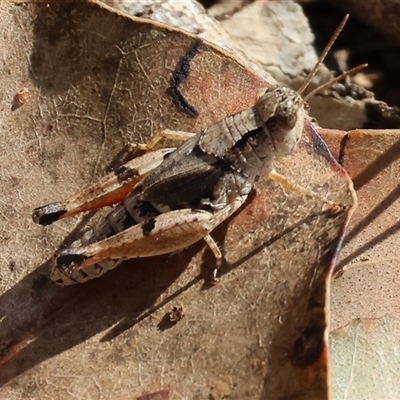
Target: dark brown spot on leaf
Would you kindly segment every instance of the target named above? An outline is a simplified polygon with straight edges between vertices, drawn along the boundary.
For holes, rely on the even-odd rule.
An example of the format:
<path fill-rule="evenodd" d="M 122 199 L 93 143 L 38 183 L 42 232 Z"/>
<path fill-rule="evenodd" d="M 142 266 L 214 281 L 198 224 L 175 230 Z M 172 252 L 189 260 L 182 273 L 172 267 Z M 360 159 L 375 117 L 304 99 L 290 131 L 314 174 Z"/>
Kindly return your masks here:
<path fill-rule="evenodd" d="M 296 366 L 305 368 L 316 362 L 320 357 L 322 353 L 324 345 L 324 332 L 325 328 L 321 326 L 314 326 L 308 328 L 304 330 L 300 336 L 296 341 L 293 347 L 291 357 L 292 363 Z"/>

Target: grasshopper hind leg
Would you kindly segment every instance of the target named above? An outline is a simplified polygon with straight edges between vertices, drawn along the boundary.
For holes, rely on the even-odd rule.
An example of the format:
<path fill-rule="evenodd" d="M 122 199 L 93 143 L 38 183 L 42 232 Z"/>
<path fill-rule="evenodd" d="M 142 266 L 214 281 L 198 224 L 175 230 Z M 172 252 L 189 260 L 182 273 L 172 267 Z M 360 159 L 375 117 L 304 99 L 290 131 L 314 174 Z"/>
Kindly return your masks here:
<path fill-rule="evenodd" d="M 110 206 L 122 202 L 132 190 L 142 179 L 163 162 L 165 158 L 173 152 L 176 148 L 164 148 L 145 154 L 126 163 L 111 173 L 101 178 L 95 183 L 63 202 L 56 202 L 47 204 L 34 209 L 32 217 L 34 222 L 43 225 L 48 225 L 61 219 L 73 216 L 80 213 Z"/>

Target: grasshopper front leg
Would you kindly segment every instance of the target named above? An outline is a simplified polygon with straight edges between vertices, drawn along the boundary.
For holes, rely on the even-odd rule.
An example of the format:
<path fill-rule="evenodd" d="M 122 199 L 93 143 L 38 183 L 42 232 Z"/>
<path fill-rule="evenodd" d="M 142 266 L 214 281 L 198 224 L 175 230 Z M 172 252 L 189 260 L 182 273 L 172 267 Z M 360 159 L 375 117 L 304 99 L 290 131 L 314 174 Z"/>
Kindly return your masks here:
<path fill-rule="evenodd" d="M 130 144 L 129 147 L 130 150 L 133 151 L 137 150 L 146 151 L 152 150 L 161 140 L 166 139 L 177 141 L 185 141 L 195 136 L 197 134 L 193 133 L 184 131 L 177 131 L 165 129 L 158 132 L 153 136 L 150 139 L 146 144 Z"/>

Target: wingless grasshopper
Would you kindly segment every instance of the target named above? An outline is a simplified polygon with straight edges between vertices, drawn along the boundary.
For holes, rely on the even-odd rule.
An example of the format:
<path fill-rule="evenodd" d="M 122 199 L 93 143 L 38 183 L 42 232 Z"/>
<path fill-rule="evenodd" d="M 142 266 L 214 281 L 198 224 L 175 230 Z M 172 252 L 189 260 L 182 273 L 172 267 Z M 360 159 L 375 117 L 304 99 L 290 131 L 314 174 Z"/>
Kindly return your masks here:
<path fill-rule="evenodd" d="M 93 232 L 79 247 L 68 247 L 56 252 L 51 277 L 56 283 L 65 285 L 83 282 L 101 275 L 124 259 L 155 256 L 180 250 L 202 239 L 206 240 L 218 261 L 222 258 L 221 251 L 210 235 L 212 230 L 233 214 L 246 200 L 253 187 L 254 181 L 262 169 L 271 178 L 286 186 L 306 191 L 287 181 L 273 169 L 273 161 L 293 152 L 301 138 L 306 112 L 304 106 L 306 100 L 299 95 L 308 84 L 344 24 L 345 19 L 335 33 L 316 66 L 299 92 L 277 85 L 270 86 L 260 94 L 254 106 L 224 119 L 196 134 L 181 132 L 165 131 L 157 135 L 150 143 L 151 148 L 162 137 L 188 138 L 180 147 L 149 152 L 135 159 L 63 203 L 50 203 L 34 210 L 33 219 L 36 223 L 46 225 L 80 212 L 119 203 Z M 326 205 L 333 206 L 328 200 L 320 198 Z M 337 81 L 341 76 L 328 83 Z"/>

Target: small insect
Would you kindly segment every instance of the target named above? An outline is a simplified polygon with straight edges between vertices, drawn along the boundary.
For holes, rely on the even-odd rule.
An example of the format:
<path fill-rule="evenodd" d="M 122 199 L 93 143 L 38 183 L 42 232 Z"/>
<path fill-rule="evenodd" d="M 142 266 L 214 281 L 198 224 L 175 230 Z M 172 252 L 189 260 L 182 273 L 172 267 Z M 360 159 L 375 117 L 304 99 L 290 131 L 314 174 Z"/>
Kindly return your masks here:
<path fill-rule="evenodd" d="M 161 320 L 158 325 L 159 330 L 164 330 L 170 328 L 175 325 L 185 316 L 185 312 L 183 306 L 181 305 L 177 305 L 179 306 L 173 306 L 172 310 L 166 313 Z"/>
<path fill-rule="evenodd" d="M 183 307 L 180 305 L 176 306 L 174 306 L 170 312 L 166 314 L 166 318 L 167 317 L 169 322 L 171 323 L 175 323 L 182 319 L 184 316 L 185 315 Z"/>
<path fill-rule="evenodd" d="M 227 117 L 196 134 L 166 130 L 156 135 L 147 145 L 138 147 L 149 150 L 162 138 L 186 139 L 178 149 L 165 149 L 149 152 L 133 160 L 63 203 L 51 203 L 35 209 L 32 218 L 36 223 L 47 225 L 61 219 L 81 212 L 114 204 L 118 204 L 89 236 L 81 241 L 78 247 L 71 246 L 60 250 L 54 255 L 51 279 L 62 286 L 85 281 L 100 276 L 120 263 L 124 259 L 154 256 L 177 251 L 204 239 L 219 262 L 222 258 L 221 251 L 210 234 L 216 227 L 232 215 L 246 200 L 260 171 L 266 172 L 270 178 L 287 187 L 295 188 L 320 199 L 331 207 L 338 206 L 316 194 L 300 188 L 275 171 L 273 167 L 274 160 L 291 154 L 295 149 L 301 137 L 307 112 L 304 106 L 315 90 L 303 100 L 300 94 L 307 86 L 347 19 L 346 17 L 335 33 L 320 59 L 298 92 L 278 85 L 270 86 L 261 92 L 254 106 Z M 317 89 L 319 90 L 341 79 L 343 75 Z"/>

